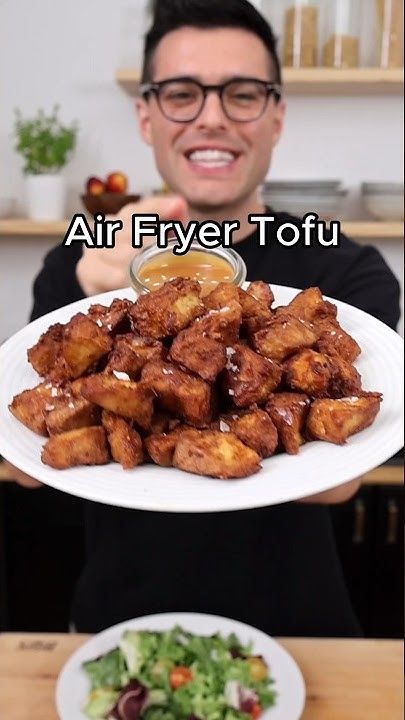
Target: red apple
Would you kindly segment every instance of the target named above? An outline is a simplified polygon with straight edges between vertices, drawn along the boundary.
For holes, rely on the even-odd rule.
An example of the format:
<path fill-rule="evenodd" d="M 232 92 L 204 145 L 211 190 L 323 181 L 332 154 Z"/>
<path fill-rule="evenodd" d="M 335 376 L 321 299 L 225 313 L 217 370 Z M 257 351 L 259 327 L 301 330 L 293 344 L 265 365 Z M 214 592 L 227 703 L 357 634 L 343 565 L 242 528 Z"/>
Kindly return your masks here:
<path fill-rule="evenodd" d="M 86 186 L 86 190 L 88 194 L 93 195 L 99 195 L 105 192 L 106 188 L 104 183 L 99 177 L 91 176 L 87 181 Z"/>
<path fill-rule="evenodd" d="M 128 186 L 128 178 L 124 173 L 120 172 L 113 172 L 108 175 L 106 182 L 106 189 L 108 192 L 121 193 L 126 193 Z"/>

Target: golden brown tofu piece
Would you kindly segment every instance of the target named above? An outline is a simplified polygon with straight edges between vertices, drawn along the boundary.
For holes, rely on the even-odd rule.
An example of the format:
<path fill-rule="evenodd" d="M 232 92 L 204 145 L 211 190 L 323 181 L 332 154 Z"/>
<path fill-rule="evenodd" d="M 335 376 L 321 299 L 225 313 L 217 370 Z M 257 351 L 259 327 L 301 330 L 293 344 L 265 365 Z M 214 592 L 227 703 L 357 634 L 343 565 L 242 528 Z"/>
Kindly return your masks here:
<path fill-rule="evenodd" d="M 260 458 L 257 453 L 239 440 L 235 434 L 230 432 L 226 433 L 214 430 L 202 430 L 191 434 L 185 433 L 178 439 L 174 453 L 173 466 L 192 473 L 211 476 L 224 479 L 245 477 L 253 474 L 260 469 Z"/>
<path fill-rule="evenodd" d="M 102 415 L 102 424 L 105 429 L 113 460 L 122 465 L 123 469 L 131 469 L 142 463 L 144 458 L 143 453 L 142 439 L 136 429 L 132 427 L 130 422 L 109 411 L 103 410 Z"/>
<path fill-rule="evenodd" d="M 226 394 L 237 407 L 247 407 L 255 403 L 260 404 L 264 403 L 268 397 L 279 385 L 282 377 L 282 368 L 275 362 L 260 355 L 244 344 L 239 343 L 227 351 L 229 355 L 227 366 L 223 374 L 223 388 Z"/>
<path fill-rule="evenodd" d="M 201 288 L 197 281 L 179 277 L 166 283 L 156 291 L 148 294 L 139 296 L 136 302 L 130 310 L 133 326 L 141 335 L 148 336 L 158 339 L 175 336 L 178 332 L 186 327 L 204 312 L 204 306 L 200 298 Z"/>
<path fill-rule="evenodd" d="M 240 304 L 235 302 L 227 306 L 216 309 L 211 309 L 203 316 L 197 319 L 189 329 L 197 336 L 208 337 L 219 342 L 226 346 L 230 346 L 238 339 L 242 318 L 242 313 Z"/>
<path fill-rule="evenodd" d="M 259 409 L 255 409 L 239 416 L 226 416 L 219 422 L 219 429 L 223 432 L 232 432 L 246 445 L 256 451 L 259 456 L 263 458 L 270 457 L 276 450 L 278 443 L 278 435 L 276 427 L 268 414 L 263 410 Z"/>
<path fill-rule="evenodd" d="M 332 375 L 329 357 L 310 349 L 305 349 L 292 356 L 284 363 L 285 379 L 286 385 L 293 390 L 303 392 L 312 397 L 324 397 L 328 395 L 328 390 Z"/>
<path fill-rule="evenodd" d="M 221 282 L 207 295 L 203 299 L 204 304 L 207 309 L 214 309 L 218 310 L 222 308 L 231 306 L 236 303 L 239 304 L 238 288 L 231 283 Z"/>
<path fill-rule="evenodd" d="M 106 464 L 110 461 L 110 457 L 104 428 L 100 426 L 94 427 L 86 427 L 72 430 L 68 432 L 52 436 L 44 445 L 41 456 L 42 462 L 56 469 L 65 469 L 76 466 L 85 465 L 99 465 Z"/>
<path fill-rule="evenodd" d="M 62 324 L 58 323 L 49 327 L 47 331 L 41 335 L 37 343 L 27 351 L 28 360 L 39 375 L 43 377 L 47 376 L 54 366 L 56 360 L 61 351 L 64 328 Z"/>
<path fill-rule="evenodd" d="M 149 360 L 163 358 L 164 350 L 162 342 L 151 338 L 142 337 L 129 333 L 116 338 L 113 349 L 109 356 L 105 371 L 111 373 L 115 371 L 127 373 L 131 379 L 136 380 L 140 377 L 142 368 Z"/>
<path fill-rule="evenodd" d="M 266 326 L 272 318 L 273 314 L 268 305 L 262 302 L 255 297 L 253 293 L 250 293 L 238 288 L 239 299 L 242 309 L 242 329 L 249 337 L 254 333 Z"/>
<path fill-rule="evenodd" d="M 345 331 L 341 327 L 337 320 L 333 318 L 327 317 L 316 321 L 314 328 L 318 335 L 318 339 L 316 345 L 316 349 L 320 352 L 330 356 L 338 355 L 348 362 L 352 363 L 361 354 L 361 349 L 357 342 Z"/>
<path fill-rule="evenodd" d="M 301 445 L 305 442 L 303 434 L 305 423 L 310 407 L 310 400 L 307 395 L 301 393 L 283 392 L 273 394 L 270 398 L 265 408 L 277 429 L 280 448 L 284 449 L 289 454 L 297 454 Z"/>
<path fill-rule="evenodd" d="M 173 458 L 176 445 L 180 437 L 186 432 L 198 432 L 189 426 L 179 425 L 171 431 L 166 433 L 152 434 L 145 439 L 145 446 L 149 455 L 153 462 L 161 466 L 170 467 L 173 465 Z"/>
<path fill-rule="evenodd" d="M 50 435 L 59 434 L 83 427 L 95 426 L 100 424 L 101 414 L 100 408 L 87 400 L 83 398 L 76 398 L 71 395 L 56 400 L 55 405 L 51 404 L 48 406 L 49 410 L 45 417 L 47 429 Z"/>
<path fill-rule="evenodd" d="M 306 321 L 312 323 L 323 317 L 336 317 L 337 311 L 336 306 L 323 298 L 321 290 L 317 287 L 311 287 L 300 292 L 296 296 L 285 308 L 286 313 Z"/>
<path fill-rule="evenodd" d="M 200 378 L 193 376 L 188 372 L 184 371 L 172 363 L 156 360 L 146 364 L 142 371 L 142 381 L 157 395 L 160 405 L 177 416 L 182 417 L 189 423 L 200 427 L 209 423 L 212 413 L 212 390 L 210 385 Z"/>
<path fill-rule="evenodd" d="M 99 304 L 93 305 L 89 308 L 88 314 L 90 318 L 94 320 L 99 327 L 114 335 L 118 333 L 124 333 L 129 331 L 131 327 L 129 312 L 134 303 L 126 299 L 115 298 L 109 307 L 104 306 Z"/>
<path fill-rule="evenodd" d="M 339 444 L 344 444 L 348 437 L 370 426 L 379 412 L 382 396 L 378 393 L 367 393 L 362 396 L 355 396 L 338 399 L 324 399 L 314 401 L 311 406 L 307 421 L 307 432 L 313 438 Z"/>
<path fill-rule="evenodd" d="M 9 406 L 10 411 L 21 423 L 34 432 L 43 436 L 47 436 L 48 432 L 46 424 L 46 417 L 49 410 L 53 408 L 57 397 L 61 396 L 64 392 L 62 388 L 45 382 L 31 389 L 26 390 L 16 395 Z"/>
<path fill-rule="evenodd" d="M 80 382 L 77 386 L 81 395 L 91 402 L 118 415 L 132 419 L 143 428 L 148 429 L 152 420 L 153 410 L 153 393 L 149 387 L 142 382 L 137 383 L 130 381 L 117 379 L 116 377 L 105 374 L 96 374 L 84 378 L 80 378 Z M 73 393 L 77 392 L 76 387 L 72 384 Z"/>
<path fill-rule="evenodd" d="M 107 332 L 98 326 L 95 321 L 81 313 L 77 313 L 66 326 L 62 342 L 62 354 L 70 370 L 70 376 L 72 379 L 80 376 L 111 350 L 112 346 L 112 341 Z"/>
<path fill-rule="evenodd" d="M 255 333 L 252 338 L 252 343 L 255 350 L 264 356 L 277 362 L 281 362 L 291 355 L 304 348 L 309 348 L 314 346 L 317 340 L 317 335 L 308 323 L 297 318 L 284 315 L 280 315 L 271 320 L 267 327 Z"/>
<path fill-rule="evenodd" d="M 261 280 L 251 282 L 247 290 L 247 293 L 255 298 L 261 303 L 269 308 L 270 308 L 274 301 L 274 295 L 269 285 Z"/>
<path fill-rule="evenodd" d="M 328 389 L 328 396 L 332 398 L 339 398 L 354 395 L 362 394 L 362 389 L 361 376 L 355 367 L 341 357 L 336 355 L 329 358 L 331 377 Z"/>
<path fill-rule="evenodd" d="M 214 382 L 218 374 L 222 371 L 226 364 L 227 359 L 225 346 L 211 338 L 200 334 L 196 336 L 195 332 L 191 328 L 180 332 L 174 340 L 169 353 L 169 358 L 195 373 L 208 382 Z"/>

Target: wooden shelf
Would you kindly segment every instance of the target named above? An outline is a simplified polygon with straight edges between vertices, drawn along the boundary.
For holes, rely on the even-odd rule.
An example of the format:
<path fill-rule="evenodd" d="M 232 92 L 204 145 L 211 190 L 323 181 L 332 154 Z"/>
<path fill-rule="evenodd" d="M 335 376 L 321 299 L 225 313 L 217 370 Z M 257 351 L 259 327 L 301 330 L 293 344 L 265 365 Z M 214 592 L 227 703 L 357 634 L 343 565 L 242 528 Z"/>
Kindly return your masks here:
<path fill-rule="evenodd" d="M 404 224 L 400 222 L 355 221 L 342 221 L 341 228 L 343 233 L 347 234 L 350 238 L 355 239 L 365 238 L 370 239 L 404 239 Z"/>
<path fill-rule="evenodd" d="M 403 68 L 384 69 L 367 67 L 367 68 L 340 69 L 320 68 L 284 68 L 283 77 L 287 95 L 387 95 L 398 95 L 402 93 L 404 76 Z M 134 96 L 138 91 L 140 75 L 137 70 L 129 68 L 120 68 L 116 73 L 116 81 L 129 95 Z"/>
<path fill-rule="evenodd" d="M 304 68 L 300 69 L 286 68 L 283 73 L 287 95 L 377 95 L 389 95 L 400 94 L 403 88 L 403 68 L 394 69 L 366 68 L 341 69 L 319 68 Z"/>
<path fill-rule="evenodd" d="M 0 236 L 55 237 L 64 236 L 69 225 L 70 220 L 65 220 L 54 222 L 38 222 L 25 219 L 0 219 Z M 402 222 L 342 221 L 342 232 L 354 239 L 360 238 L 379 239 L 402 239 L 404 236 L 404 226 Z"/>
<path fill-rule="evenodd" d="M 27 219 L 0 219 L 0 236 L 32 236 L 49 237 L 64 236 L 69 226 L 69 220 L 64 220 L 52 222 L 34 221 Z"/>

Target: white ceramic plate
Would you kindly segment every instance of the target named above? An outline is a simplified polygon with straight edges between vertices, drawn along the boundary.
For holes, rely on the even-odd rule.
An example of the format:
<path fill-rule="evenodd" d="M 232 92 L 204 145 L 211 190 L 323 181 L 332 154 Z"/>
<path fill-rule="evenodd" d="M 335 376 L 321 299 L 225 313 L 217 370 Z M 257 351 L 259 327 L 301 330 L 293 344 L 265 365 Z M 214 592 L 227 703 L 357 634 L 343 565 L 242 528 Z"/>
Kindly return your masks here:
<path fill-rule="evenodd" d="M 403 445 L 403 340 L 387 326 L 360 310 L 335 300 L 341 325 L 360 343 L 362 353 L 356 364 L 362 376 L 364 389 L 383 392 L 384 398 L 379 415 L 371 427 L 349 439 L 346 445 L 338 446 L 323 442 L 312 442 L 303 446 L 297 456 L 281 454 L 265 460 L 261 472 L 245 479 L 225 481 L 191 474 L 172 468 L 165 468 L 148 464 L 126 472 L 115 462 L 105 466 L 71 468 L 63 471 L 53 469 L 42 463 L 40 457 L 44 439 L 24 427 L 9 413 L 8 406 L 15 394 L 38 383 L 38 376 L 26 359 L 26 350 L 36 343 L 41 333 L 55 322 L 67 322 L 74 313 L 87 310 L 92 303 L 110 304 L 114 297 L 134 298 L 134 291 L 127 289 L 103 294 L 72 304 L 38 319 L 17 333 L 0 348 L 0 454 L 23 471 L 46 484 L 77 496 L 111 505 L 157 511 L 180 512 L 203 512 L 224 511 L 266 506 L 296 499 L 335 487 L 376 467 L 396 453 Z M 277 306 L 286 304 L 298 293 L 296 289 L 272 285 Z"/>
<path fill-rule="evenodd" d="M 81 710 L 86 702 L 89 690 L 89 684 L 85 673 L 82 668 L 82 663 L 95 658 L 117 646 L 125 629 L 150 630 L 168 630 L 177 624 L 190 632 L 203 635 L 211 635 L 218 632 L 224 635 L 235 633 L 243 644 L 252 642 L 255 654 L 262 655 L 269 666 L 275 681 L 274 687 L 278 695 L 276 705 L 262 715 L 263 720 L 299 720 L 303 711 L 305 702 L 305 687 L 302 675 L 296 663 L 283 647 L 264 633 L 248 625 L 218 616 L 192 613 L 169 613 L 146 616 L 118 624 L 96 635 L 80 647 L 69 659 L 60 673 L 56 688 L 56 700 L 57 710 L 61 720 L 86 720 L 86 716 Z"/>

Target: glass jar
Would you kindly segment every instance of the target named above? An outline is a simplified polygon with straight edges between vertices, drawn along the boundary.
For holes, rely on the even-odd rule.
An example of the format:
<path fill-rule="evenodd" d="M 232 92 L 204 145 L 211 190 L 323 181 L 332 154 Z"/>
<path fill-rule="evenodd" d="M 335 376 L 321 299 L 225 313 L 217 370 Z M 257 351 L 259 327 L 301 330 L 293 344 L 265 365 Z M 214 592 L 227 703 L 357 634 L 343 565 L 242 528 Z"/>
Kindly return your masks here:
<path fill-rule="evenodd" d="M 327 67 L 342 68 L 351 68 L 359 66 L 359 45 L 361 10 L 361 0 L 332 0 L 328 9 L 328 21 L 327 38 L 323 47 L 322 58 L 322 64 Z"/>
<path fill-rule="evenodd" d="M 312 67 L 317 66 L 318 62 L 319 13 L 319 3 L 315 0 L 291 0 L 285 12 L 284 21 L 284 66 L 289 67 Z"/>
<path fill-rule="evenodd" d="M 403 0 L 376 0 L 377 18 L 377 64 L 383 68 L 403 67 L 403 29 L 404 25 L 403 10 Z"/>
<path fill-rule="evenodd" d="M 152 245 L 140 251 L 131 262 L 129 270 L 132 286 L 138 294 L 144 294 L 157 289 L 166 282 L 177 277 L 185 277 L 197 280 L 202 285 L 203 294 L 207 294 L 220 282 L 227 282 L 240 286 L 245 282 L 247 273 L 246 265 L 243 260 L 233 249 L 221 247 L 210 249 L 203 248 L 197 241 L 193 241 L 187 253 L 181 256 L 173 254 L 173 248 L 178 245 L 177 240 L 170 240 L 166 249 Z"/>

